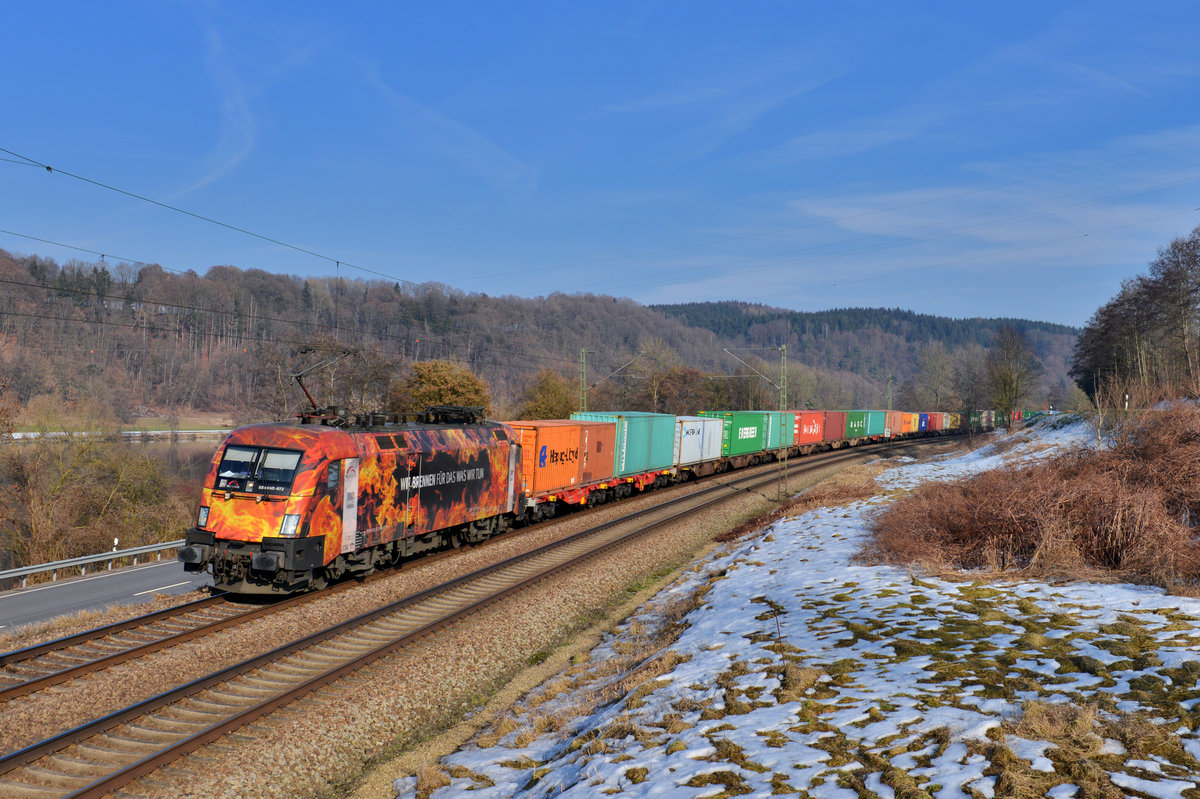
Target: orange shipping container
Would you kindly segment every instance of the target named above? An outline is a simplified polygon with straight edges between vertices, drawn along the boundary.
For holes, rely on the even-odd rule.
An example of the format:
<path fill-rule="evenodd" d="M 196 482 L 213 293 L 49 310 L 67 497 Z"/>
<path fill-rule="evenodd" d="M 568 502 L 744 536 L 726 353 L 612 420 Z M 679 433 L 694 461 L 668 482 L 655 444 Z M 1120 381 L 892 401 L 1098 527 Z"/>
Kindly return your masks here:
<path fill-rule="evenodd" d="M 615 425 L 608 423 L 575 422 L 566 420 L 509 421 L 510 426 L 518 431 L 522 448 L 522 476 L 523 494 L 534 496 L 545 495 L 605 480 L 611 477 L 615 438 Z"/>
<path fill-rule="evenodd" d="M 905 433 L 912 433 L 919 432 L 919 414 L 904 412 L 902 416 L 903 424 L 902 431 Z"/>

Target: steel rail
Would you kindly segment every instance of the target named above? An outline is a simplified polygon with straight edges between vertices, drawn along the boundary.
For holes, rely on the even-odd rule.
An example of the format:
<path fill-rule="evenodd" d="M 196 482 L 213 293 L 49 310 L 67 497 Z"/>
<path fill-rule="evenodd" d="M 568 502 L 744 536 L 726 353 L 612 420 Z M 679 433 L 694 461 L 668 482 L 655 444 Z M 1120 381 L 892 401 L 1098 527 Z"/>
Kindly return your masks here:
<path fill-rule="evenodd" d="M 223 601 L 231 605 L 224 593 L 133 619 L 59 639 L 12 653 L 16 655 L 33 650 L 41 650 L 20 661 L 10 660 L 6 665 L 16 664 L 27 670 L 40 672 L 22 681 L 0 688 L 0 701 L 6 701 L 110 667 L 120 663 L 212 634 L 221 630 L 352 588 L 356 582 L 346 582 L 334 586 L 323 592 L 297 595 L 211 621 L 199 619 L 196 627 L 162 634 L 150 629 L 142 629 L 165 619 L 185 623 L 179 616 L 208 608 Z M 61 668 L 39 669 L 37 661 L 29 662 L 35 657 L 47 657 L 69 661 L 72 646 L 103 646 L 103 639 L 114 632 L 111 627 L 119 628 L 116 632 L 130 630 L 161 636 L 152 640 L 136 643 L 97 657 L 85 652 L 84 656 L 91 659 Z M 10 676 L 0 672 L 0 680 Z M 172 615 L 171 610 L 181 611 Z M 48 665 L 55 665 L 52 659 Z"/>
<path fill-rule="evenodd" d="M 164 748 L 116 772 L 66 795 L 63 799 L 100 799 L 113 791 L 174 761 L 348 674 L 363 668 L 379 659 L 419 641 L 460 620 L 548 578 L 572 569 L 633 539 L 642 537 L 663 526 L 730 498 L 732 494 L 724 494 L 680 511 L 612 539 L 561 562 L 547 566 L 464 607 L 458 609 L 366 653 L 332 668 L 282 693 Z M 693 498 L 702 493 L 716 492 L 729 485 L 722 484 L 665 504 L 674 504 L 682 499 Z M 758 475 L 756 485 L 771 485 L 777 478 Z M 615 521 L 572 536 L 585 536 L 614 525 Z M 562 542 L 556 542 L 540 549 L 557 549 Z M 514 560 L 524 560 L 526 556 L 517 556 Z"/>
<path fill-rule="evenodd" d="M 261 688 L 275 695 L 184 737 L 159 729 L 156 734 L 179 739 L 144 758 L 65 795 L 73 797 L 98 796 L 130 782 L 260 716 L 347 673 L 406 645 L 527 586 L 650 531 L 726 499 L 743 483 L 770 486 L 778 476 L 759 472 L 710 487 L 619 518 L 499 562 L 342 623 L 68 731 L 0 759 L 0 776 L 147 714 L 293 655 L 444 594 L 535 561 L 550 553 L 582 543 L 627 522 L 685 503 L 690 506 L 596 545 L 559 563 L 551 564 L 448 613 L 439 613 L 431 622 L 353 657 L 343 651 L 350 645 L 344 641 L 335 656 L 343 662 L 285 690 L 278 690 L 279 678 L 259 675 L 258 682 L 276 681 L 277 686 Z M 868 453 L 877 447 L 859 447 L 840 451 L 802 465 L 798 474 L 818 469 Z M 53 795 L 56 789 L 3 780 L 10 788 L 27 787 L 36 794 Z M 221 695 L 226 701 L 204 700 L 230 710 L 228 690 Z M 160 722 L 170 727 L 185 723 L 175 718 Z M 60 779 L 70 782 L 73 776 L 66 772 Z M 83 778 L 76 772 L 74 783 Z M 695 500 L 712 494 L 701 502 Z M 194 716 L 197 710 L 185 711 Z"/>
<path fill-rule="evenodd" d="M 223 593 L 208 597 L 88 630 L 66 636 L 49 641 L 0 654 L 0 667 L 20 662 L 43 654 L 147 624 L 225 601 Z"/>
<path fill-rule="evenodd" d="M 125 661 L 189 641 L 334 592 L 344 590 L 356 584 L 383 575 L 387 571 L 375 573 L 357 581 L 339 583 L 325 591 L 293 597 L 253 610 L 246 611 L 185 630 L 162 635 L 156 631 L 139 629 L 157 622 L 206 608 L 226 601 L 223 594 L 198 600 L 7 653 L 0 654 L 0 668 L 21 664 L 21 671 L 34 672 L 33 676 L 0 687 L 0 701 L 6 701 L 107 668 Z M 91 652 L 80 653 L 90 660 L 73 663 L 69 647 L 92 645 L 103 648 L 109 645 L 101 640 L 129 629 L 160 636 L 150 641 L 134 644 L 97 657 Z M 868 450 L 869 445 L 818 454 L 817 460 L 823 463 Z M 759 466 L 750 474 L 722 484 L 727 485 L 755 477 L 764 467 Z M 421 559 L 422 566 L 453 553 L 448 551 Z M 692 492 L 682 497 L 662 503 L 654 507 L 665 507 L 671 502 L 685 500 L 698 492 Z M 47 654 L 49 663 L 26 662 Z M 729 475 L 723 473 L 701 479 L 707 482 Z M 0 672 L 0 682 L 11 676 L 11 669 L 9 675 Z M 888 446 L 890 442 L 885 442 L 877 446 Z M 587 509 L 594 512 L 601 507 Z"/>
<path fill-rule="evenodd" d="M 114 665 L 118 663 L 196 638 L 295 604 L 291 598 L 254 611 L 248 611 L 182 632 L 168 634 L 149 642 L 139 643 L 99 657 L 60 668 L 38 668 L 39 664 L 27 662 L 44 655 L 59 655 L 55 660 L 68 661 L 73 659 L 70 653 L 64 652 L 70 648 L 94 644 L 98 647 L 105 647 L 103 639 L 131 629 L 158 635 L 155 631 L 144 631 L 139 628 L 229 601 L 222 593 L 180 605 L 5 653 L 0 653 L 0 669 L 20 664 L 23 671 L 39 672 L 35 676 L 3 685 L 9 675 L 0 672 L 0 701 L 4 701 Z M 427 556 L 420 561 L 422 566 L 453 553 L 448 551 Z M 334 588 L 355 583 L 338 583 L 332 588 L 309 596 L 327 596 Z M 700 479 L 709 482 L 729 475 L 722 473 Z M 601 511 L 605 506 L 595 506 L 584 512 Z M 753 474 L 759 474 L 764 467 L 755 467 Z M 83 653 L 90 659 L 94 653 Z"/>

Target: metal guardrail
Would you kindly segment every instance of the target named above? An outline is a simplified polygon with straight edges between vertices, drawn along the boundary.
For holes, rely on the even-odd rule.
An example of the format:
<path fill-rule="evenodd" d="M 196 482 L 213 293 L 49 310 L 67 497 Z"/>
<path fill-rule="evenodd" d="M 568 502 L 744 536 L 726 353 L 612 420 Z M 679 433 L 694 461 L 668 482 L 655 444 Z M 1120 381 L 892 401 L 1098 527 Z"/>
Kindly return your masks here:
<path fill-rule="evenodd" d="M 99 563 L 107 563 L 107 569 L 111 571 L 114 561 L 132 557 L 133 565 L 137 565 L 139 556 L 157 553 L 157 560 L 161 560 L 163 551 L 180 548 L 184 543 L 184 539 L 174 541 L 108 552 L 13 569 L 0 571 L 0 587 L 10 580 L 21 579 L 21 587 L 26 587 L 29 576 L 46 572 L 52 572 L 51 582 L 56 581 L 60 570 L 79 569 L 80 574 L 86 574 L 88 565 Z"/>
<path fill-rule="evenodd" d="M 181 438 L 222 437 L 231 432 L 233 428 L 222 428 L 220 429 L 170 430 L 123 430 L 112 434 L 126 439 Z M 110 434 L 93 432 L 35 431 L 18 431 L 10 434 L 13 440 L 33 440 L 41 438 L 93 437 L 99 436 L 104 437 Z"/>

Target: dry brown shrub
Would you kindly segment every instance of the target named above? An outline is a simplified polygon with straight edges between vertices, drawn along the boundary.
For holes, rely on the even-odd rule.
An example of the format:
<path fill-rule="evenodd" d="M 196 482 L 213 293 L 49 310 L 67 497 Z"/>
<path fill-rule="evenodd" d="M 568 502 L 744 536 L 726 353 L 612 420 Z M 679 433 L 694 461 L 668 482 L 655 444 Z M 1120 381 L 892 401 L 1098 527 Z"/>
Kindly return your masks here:
<path fill-rule="evenodd" d="M 862 554 L 867 560 L 918 565 L 935 570 L 956 569 L 998 571 L 1021 570 L 1047 576 L 1094 577 L 1099 573 L 1182 591 L 1200 588 L 1200 545 L 1194 533 L 1195 520 L 1200 520 L 1200 410 L 1179 404 L 1131 424 L 1122 438 L 1108 450 L 1074 452 L 1031 466 L 1001 468 L 956 482 L 928 484 L 894 503 L 874 519 L 874 537 Z"/>

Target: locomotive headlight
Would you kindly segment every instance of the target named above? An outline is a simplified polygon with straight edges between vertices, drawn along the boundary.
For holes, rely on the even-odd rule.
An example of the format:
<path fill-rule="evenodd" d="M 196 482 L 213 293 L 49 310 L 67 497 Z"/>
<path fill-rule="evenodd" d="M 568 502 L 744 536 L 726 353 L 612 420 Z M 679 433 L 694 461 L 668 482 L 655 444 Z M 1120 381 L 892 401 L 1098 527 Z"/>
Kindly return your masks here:
<path fill-rule="evenodd" d="M 280 537 L 296 537 L 300 519 L 300 514 L 284 514 L 279 533 Z"/>
<path fill-rule="evenodd" d="M 210 510 L 208 506 L 201 506 L 198 511 L 197 526 L 199 528 L 204 528 L 207 523 Z"/>

